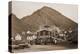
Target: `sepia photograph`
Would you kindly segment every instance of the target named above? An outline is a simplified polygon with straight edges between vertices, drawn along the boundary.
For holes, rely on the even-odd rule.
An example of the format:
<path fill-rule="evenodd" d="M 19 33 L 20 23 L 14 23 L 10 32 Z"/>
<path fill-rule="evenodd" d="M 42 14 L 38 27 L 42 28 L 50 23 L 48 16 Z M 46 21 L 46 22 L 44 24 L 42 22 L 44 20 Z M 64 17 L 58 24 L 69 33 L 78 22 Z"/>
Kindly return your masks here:
<path fill-rule="evenodd" d="M 78 49 L 78 5 L 70 4 L 64 4 L 52 3 L 36 2 L 19 1 L 18 1 L 10 1 L 9 4 L 9 40 L 8 38 L 9 42 L 8 40 L 9 44 L 8 46 L 9 48 L 9 52 L 13 53 L 24 52 L 33 52 L 48 51 L 62 50 L 77 49 Z"/>

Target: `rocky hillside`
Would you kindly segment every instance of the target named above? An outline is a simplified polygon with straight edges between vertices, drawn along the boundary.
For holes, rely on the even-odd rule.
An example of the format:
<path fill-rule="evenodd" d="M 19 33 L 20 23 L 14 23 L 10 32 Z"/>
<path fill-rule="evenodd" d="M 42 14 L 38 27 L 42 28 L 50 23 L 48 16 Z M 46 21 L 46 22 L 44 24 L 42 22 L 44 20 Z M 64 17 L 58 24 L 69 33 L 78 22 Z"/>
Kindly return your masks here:
<path fill-rule="evenodd" d="M 21 20 L 23 23 L 28 24 L 30 25 L 31 29 L 30 30 L 34 31 L 38 30 L 40 25 L 48 25 L 52 26 L 55 25 L 60 28 L 62 29 L 66 29 L 73 28 L 71 29 L 77 28 L 77 26 L 78 24 L 71 20 L 67 17 L 63 15 L 59 12 L 49 7 L 45 6 L 43 7 L 40 9 L 39 9 L 32 14 L 33 15 L 23 17 Z"/>

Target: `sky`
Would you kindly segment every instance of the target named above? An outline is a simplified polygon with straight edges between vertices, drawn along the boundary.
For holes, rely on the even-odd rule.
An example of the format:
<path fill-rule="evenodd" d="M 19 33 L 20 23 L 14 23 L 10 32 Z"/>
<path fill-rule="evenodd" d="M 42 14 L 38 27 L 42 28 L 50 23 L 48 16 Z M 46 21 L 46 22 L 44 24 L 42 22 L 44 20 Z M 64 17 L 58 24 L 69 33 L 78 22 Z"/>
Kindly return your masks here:
<path fill-rule="evenodd" d="M 41 8 L 44 6 L 47 6 L 58 11 L 58 12 L 62 13 L 62 14 L 75 22 L 79 23 L 78 22 L 78 6 L 77 5 L 69 4 L 62 4 L 48 3 L 37 2 L 33 2 L 21 1 L 13 1 L 12 4 L 12 13 L 16 15 L 19 19 L 23 18 L 25 16 L 31 15 L 32 13 Z"/>

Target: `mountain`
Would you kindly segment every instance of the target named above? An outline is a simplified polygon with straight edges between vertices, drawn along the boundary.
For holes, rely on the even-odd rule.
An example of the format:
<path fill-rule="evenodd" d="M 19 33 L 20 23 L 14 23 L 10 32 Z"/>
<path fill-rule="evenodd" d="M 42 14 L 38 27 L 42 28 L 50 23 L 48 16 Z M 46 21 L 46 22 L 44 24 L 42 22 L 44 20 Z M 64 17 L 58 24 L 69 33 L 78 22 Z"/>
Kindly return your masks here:
<path fill-rule="evenodd" d="M 23 23 L 22 23 L 20 19 L 15 16 L 17 15 L 11 14 L 10 13 L 9 18 L 11 18 L 11 23 L 10 21 L 11 24 L 12 36 L 16 34 L 16 33 L 20 33 L 28 30 L 26 25 Z"/>
<path fill-rule="evenodd" d="M 33 15 L 23 17 L 21 20 L 23 23 L 30 25 L 31 30 L 30 28 L 30 30 L 34 31 L 38 30 L 40 25 L 47 25 L 51 26 L 55 25 L 60 28 L 63 29 L 67 29 L 72 28 L 73 29 L 77 28 L 78 24 L 70 19 L 59 12 L 49 7 L 45 6 L 43 7 L 40 9 L 39 9 L 32 14 Z"/>

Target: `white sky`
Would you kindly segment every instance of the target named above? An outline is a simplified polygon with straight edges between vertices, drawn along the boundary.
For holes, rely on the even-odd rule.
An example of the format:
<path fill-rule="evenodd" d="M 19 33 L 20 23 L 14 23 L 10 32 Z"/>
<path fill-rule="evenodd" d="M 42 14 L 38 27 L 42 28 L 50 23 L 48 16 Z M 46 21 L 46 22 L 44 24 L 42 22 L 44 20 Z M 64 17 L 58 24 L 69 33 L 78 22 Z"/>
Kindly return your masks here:
<path fill-rule="evenodd" d="M 37 2 L 33 2 L 19 1 L 13 1 L 12 4 L 12 13 L 16 15 L 17 17 L 21 19 L 21 18 L 25 16 L 30 15 L 37 10 L 43 7 L 43 6 L 47 6 L 52 8 L 58 11 L 72 20 L 76 22 L 78 22 L 78 18 L 77 20 L 78 16 L 78 6 L 77 5 L 65 4 L 61 4 L 47 3 L 41 3 L 39 2 L 35 3 Z"/>

